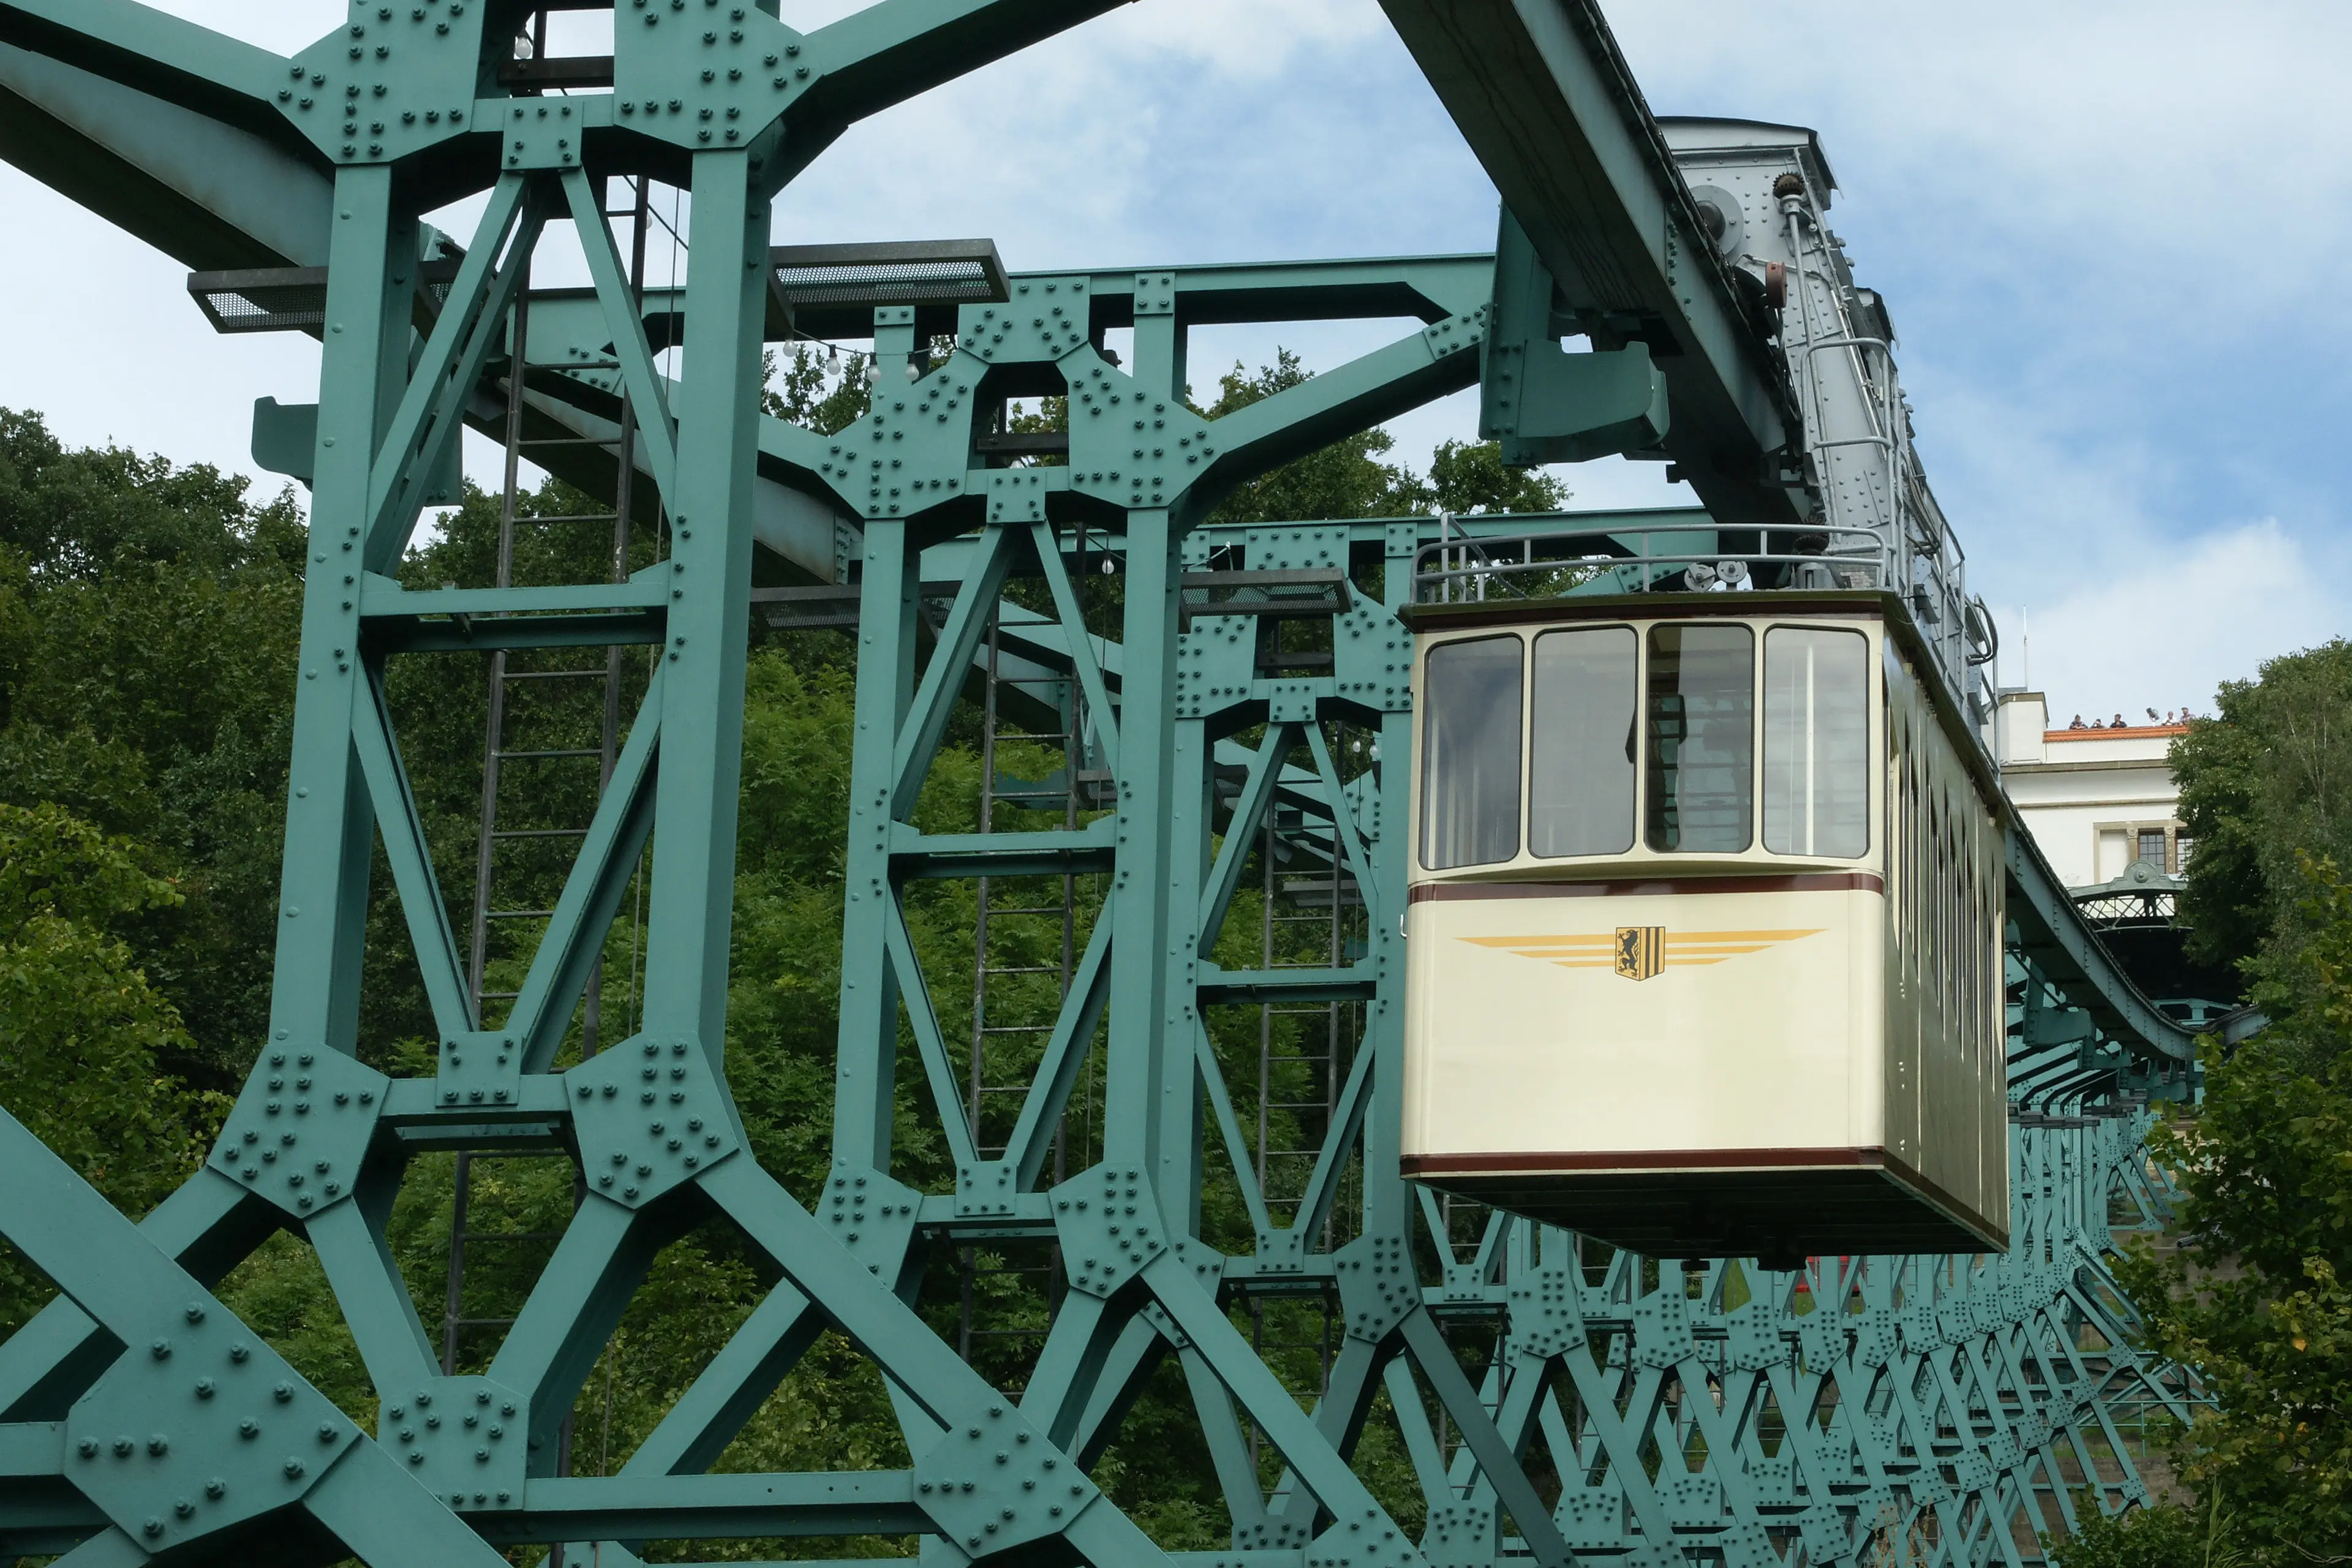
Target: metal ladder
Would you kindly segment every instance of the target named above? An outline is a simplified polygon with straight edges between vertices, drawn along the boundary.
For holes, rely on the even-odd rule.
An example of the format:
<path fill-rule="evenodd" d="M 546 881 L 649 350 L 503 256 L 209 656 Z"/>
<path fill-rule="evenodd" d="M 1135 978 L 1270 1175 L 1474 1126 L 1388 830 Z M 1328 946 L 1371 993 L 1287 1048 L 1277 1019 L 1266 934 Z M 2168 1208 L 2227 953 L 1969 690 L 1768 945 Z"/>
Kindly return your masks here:
<path fill-rule="evenodd" d="M 1278 1220 L 1294 1217 L 1333 1115 L 1348 1065 L 1346 1055 L 1351 1004 L 1335 1000 L 1318 1004 L 1261 1004 L 1256 1177 L 1270 1214 Z M 1335 860 L 1325 877 L 1281 877 L 1278 873 L 1280 806 L 1268 809 L 1261 850 L 1263 905 L 1262 963 L 1265 969 L 1339 966 L 1345 957 L 1347 911 L 1362 906 L 1354 880 Z M 1276 938 L 1286 928 L 1320 934 L 1319 953 L 1304 961 L 1286 956 Z M 1275 1116 L 1291 1112 L 1300 1148 L 1276 1148 Z M 1276 1019 L 1300 1019 L 1305 1036 L 1297 1048 L 1285 1049 Z M 1306 1068 L 1306 1089 L 1285 1090 L 1277 1081 L 1291 1068 Z M 1327 1219 L 1324 1244 L 1329 1245 L 1331 1226 Z M 1283 1093 L 1303 1093 L 1298 1099 L 1276 1099 Z"/>
<path fill-rule="evenodd" d="M 1336 1000 L 1311 1004 L 1261 1004 L 1255 1173 L 1270 1218 L 1292 1224 L 1338 1108 L 1339 1093 L 1350 1063 L 1355 1005 Z M 1283 807 L 1270 802 L 1259 847 L 1261 886 L 1261 964 L 1266 969 L 1338 966 L 1345 960 L 1349 910 L 1361 908 L 1360 891 L 1339 860 L 1336 827 L 1331 861 L 1323 876 L 1286 876 L 1281 872 Z M 1268 1319 L 1264 1298 L 1250 1299 L 1251 1344 L 1260 1353 L 1313 1350 L 1318 1354 L 1318 1398 L 1328 1393 L 1337 1346 L 1338 1301 L 1328 1289 L 1318 1298 L 1302 1337 L 1284 1338 Z M 1293 957 L 1282 937 L 1285 931 L 1320 938 L 1313 957 Z M 1339 1238 L 1337 1205 L 1327 1214 L 1317 1246 L 1328 1249 Z M 1276 1148 L 1276 1114 L 1287 1112 L 1297 1147 Z M 1304 1037 L 1295 1048 L 1285 1048 L 1277 1019 L 1298 1019 Z M 1303 1089 L 1283 1089 L 1279 1081 L 1303 1067 L 1307 1081 Z M 1253 1460 L 1258 1453 L 1262 1432 L 1253 1421 L 1248 1433 Z"/>
<path fill-rule="evenodd" d="M 1042 1022 L 991 1022 L 990 983 L 1030 975 L 1054 975 L 1056 1005 L 1066 1000 L 1076 968 L 1078 885 L 1075 872 L 1062 874 L 1057 903 L 1002 902 L 989 878 L 977 879 L 974 969 L 967 1098 L 975 1150 L 984 1158 L 999 1158 L 1033 1079 L 1029 1070 L 1006 1071 L 1008 1055 L 1025 1060 L 1045 1047 L 1055 1026 L 1052 1016 Z M 1060 807 L 1064 828 L 1075 829 L 1086 800 L 1084 716 L 1075 682 L 1063 675 L 1011 677 L 1003 672 L 1001 624 L 992 615 L 986 637 L 983 675 L 980 833 L 992 833 L 994 808 L 1001 801 L 1037 812 Z M 993 1341 L 1044 1344 L 1046 1327 L 981 1329 L 976 1322 L 982 1292 L 974 1287 L 981 1279 L 1015 1278 L 1047 1302 L 1047 1323 L 1060 1304 L 1063 1284 L 1059 1246 L 1049 1246 L 1040 1261 L 988 1265 L 974 1247 L 961 1248 L 958 1339 L 960 1352 L 969 1361 L 975 1344 Z M 996 963 L 991 945 L 992 920 L 1051 918 L 1060 922 L 1056 961 L 1049 963 Z M 1060 783 L 1007 789 L 997 773 L 1000 739 L 1057 747 L 1064 763 Z M 1058 714 L 1054 731 L 1008 728 L 1000 695 L 1010 687 Z M 1055 1131 L 1052 1163 L 1055 1184 L 1066 1176 L 1067 1117 Z"/>
<path fill-rule="evenodd" d="M 512 1002 L 520 993 L 487 988 L 492 931 L 502 922 L 546 919 L 551 909 L 499 906 L 500 846 L 554 840 L 584 841 L 588 826 L 500 826 L 500 792 L 506 763 L 597 765 L 596 796 L 608 785 L 618 750 L 624 649 L 614 646 L 600 663 L 590 667 L 513 669 L 505 650 L 491 653 L 475 891 L 467 975 L 474 1016 L 487 1026 L 489 1004 Z M 524 436 L 530 293 L 526 286 L 513 306 L 496 586 L 512 587 L 517 523 L 542 526 L 606 523 L 611 526 L 610 581 L 621 583 L 628 577 L 635 433 L 635 408 L 623 392 L 617 437 Z M 520 465 L 526 450 L 562 447 L 604 447 L 616 459 L 614 501 L 607 512 L 521 516 Z M 510 1328 L 512 1318 L 466 1316 L 463 1299 L 468 1251 L 473 1246 L 552 1242 L 561 1232 L 474 1228 L 472 1152 L 457 1154 L 441 1351 L 444 1373 L 455 1374 L 467 1330 Z M 560 706 L 563 689 L 595 680 L 603 682 L 598 745 L 513 747 L 509 742 L 509 695 L 534 694 L 522 707 Z M 632 206 L 613 212 L 598 203 L 603 216 L 632 219 L 631 285 L 641 293 L 650 215 L 648 181 L 634 182 Z M 595 1055 L 603 1044 L 601 960 L 588 978 L 583 1015 L 583 1056 Z M 569 369 L 618 369 L 617 362 L 568 363 Z M 539 692 L 553 694 L 553 703 L 539 702 Z"/>

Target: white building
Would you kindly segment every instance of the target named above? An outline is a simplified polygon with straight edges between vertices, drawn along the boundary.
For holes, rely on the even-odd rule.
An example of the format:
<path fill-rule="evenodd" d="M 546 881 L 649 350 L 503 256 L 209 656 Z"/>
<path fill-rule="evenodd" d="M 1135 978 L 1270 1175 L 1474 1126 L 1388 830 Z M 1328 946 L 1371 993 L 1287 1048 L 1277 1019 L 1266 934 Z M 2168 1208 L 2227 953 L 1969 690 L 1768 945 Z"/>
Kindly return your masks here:
<path fill-rule="evenodd" d="M 2111 883 L 2139 859 L 2171 877 L 2179 875 L 2193 846 L 2182 834 L 2178 814 L 2179 791 L 2168 765 L 2168 744 L 2187 729 L 2182 722 L 2052 728 L 2043 693 L 2008 689 L 2000 695 L 1996 741 L 2003 784 L 2053 868 L 2071 889 Z"/>

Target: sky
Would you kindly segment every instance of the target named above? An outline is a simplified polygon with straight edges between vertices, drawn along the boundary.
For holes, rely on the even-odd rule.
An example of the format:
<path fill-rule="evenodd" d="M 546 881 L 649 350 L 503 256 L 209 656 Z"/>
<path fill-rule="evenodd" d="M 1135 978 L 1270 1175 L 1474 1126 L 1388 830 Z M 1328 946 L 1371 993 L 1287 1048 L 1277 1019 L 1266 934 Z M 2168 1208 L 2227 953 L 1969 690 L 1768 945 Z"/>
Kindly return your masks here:
<path fill-rule="evenodd" d="M 1654 111 L 1759 119 L 1817 128 L 1841 187 L 1829 220 L 1891 310 L 1927 472 L 2004 635 L 2001 681 L 2046 690 L 2054 718 L 2211 709 L 2218 682 L 2252 677 L 2265 658 L 2352 632 L 2352 614 L 2326 585 L 2351 577 L 2352 319 L 2339 279 L 2352 255 L 2352 101 L 2338 79 L 2352 48 L 2352 8 L 2336 0 L 2190 5 L 2168 0 L 1990 0 L 1966 7 L 1888 0 L 1603 0 Z M 779 243 L 988 236 L 1016 270 L 1489 250 L 1496 197 L 1373 0 L 1141 0 L 853 129 L 778 200 Z M 215 337 L 188 299 L 178 265 L 2 165 L 0 203 L 15 241 L 0 250 L 11 350 L 0 357 L 0 405 L 38 409 L 68 442 L 114 443 L 258 475 L 247 454 L 252 400 L 313 401 L 318 350 L 300 336 Z M 1288 346 L 1322 369 L 1398 333 L 1388 323 L 1197 332 L 1191 361 L 1196 385 Z M 169 0 L 163 8 L 284 51 L 337 25 L 343 7 L 319 0 Z M 1561 470 L 1580 505 L 1666 505 L 1691 500 L 1654 465 L 1608 461 Z M 1465 394 L 1395 422 L 1396 457 L 1419 466 L 1438 440 L 1474 434 L 1475 399 Z M 833 0 L 782 0 L 785 21 L 810 27 L 856 8 Z"/>

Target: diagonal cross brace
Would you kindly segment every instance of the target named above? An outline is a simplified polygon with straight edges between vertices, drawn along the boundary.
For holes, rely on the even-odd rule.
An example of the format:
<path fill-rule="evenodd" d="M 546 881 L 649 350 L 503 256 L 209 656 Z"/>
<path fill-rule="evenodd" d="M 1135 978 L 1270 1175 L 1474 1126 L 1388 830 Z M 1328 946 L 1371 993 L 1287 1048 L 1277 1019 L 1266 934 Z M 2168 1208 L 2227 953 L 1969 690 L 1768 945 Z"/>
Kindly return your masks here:
<path fill-rule="evenodd" d="M 1380 885 L 1320 723 L 1303 725 L 1317 768 L 1328 795 L 1335 839 L 1354 871 L 1374 928 L 1384 927 L 1383 904 Z"/>
<path fill-rule="evenodd" d="M 57 1419 L 113 1359 L 121 1346 L 111 1334 L 78 1308 L 70 1296 L 53 1299 L 0 1347 L 0 1422 Z M 280 1211 L 258 1199 L 215 1169 L 206 1165 L 138 1223 L 141 1234 L 200 1282 L 218 1279 L 278 1228 Z"/>
<path fill-rule="evenodd" d="M 939 1449 L 961 1446 L 966 1427 L 977 1436 L 1011 1404 L 949 1348 L 907 1303 L 830 1237 L 773 1178 L 749 1159 L 733 1159 L 702 1173 L 699 1187 L 842 1334 L 866 1353 L 922 1419 L 948 1432 Z M 1068 1540 L 1100 1568 L 1168 1561 L 1108 1500 L 1089 1492 L 1063 1528 Z M 932 1467 L 939 1455 L 917 1455 L 918 1472 Z M 1064 1463 L 1068 1457 L 1048 1450 L 1044 1458 Z"/>
<path fill-rule="evenodd" d="M 1284 760 L 1297 742 L 1300 725 L 1291 722 L 1269 723 L 1263 742 L 1251 763 L 1202 898 L 1199 915 L 1199 950 L 1204 958 L 1213 952 L 1238 888 L 1242 869 L 1284 770 Z"/>
<path fill-rule="evenodd" d="M 437 1033 L 446 1038 L 478 1027 L 474 1003 L 409 779 L 394 740 L 379 663 L 355 694 L 352 720 L 353 748 L 374 812 Z"/>
<path fill-rule="evenodd" d="M 495 186 L 468 252 L 382 440 L 370 471 L 364 517 L 360 520 L 368 570 L 387 572 L 404 549 L 422 501 L 421 477 L 435 471 L 459 437 L 461 416 L 503 328 L 506 313 L 529 277 L 530 259 L 548 213 L 526 177 L 508 174 Z M 515 344 L 514 376 L 521 375 L 520 344 Z M 505 265 L 498 265 L 502 247 L 507 247 Z"/>
<path fill-rule="evenodd" d="M 932 759 L 939 747 L 1011 565 L 1010 529 L 992 526 L 983 530 L 964 581 L 940 636 L 907 717 L 898 732 L 893 752 L 892 815 L 903 820 L 911 811 Z"/>
<path fill-rule="evenodd" d="M 1507 1440 L 1465 1374 L 1425 1307 L 1406 1315 L 1402 1334 L 1417 1365 L 1460 1430 L 1465 1442 L 1515 1521 L 1537 1561 L 1551 1568 L 1569 1568 L 1574 1562 L 1564 1538 L 1527 1477 L 1521 1463 L 1525 1432 L 1517 1443 Z"/>
<path fill-rule="evenodd" d="M 282 79 L 288 61 L 281 56 L 132 0 L 16 0 L 0 9 L 0 40 L 32 50 L 172 102 L 262 133 L 286 144 L 298 142 L 268 99 Z"/>
<path fill-rule="evenodd" d="M 1108 960 L 1112 941 L 1112 917 L 1107 905 L 1097 917 L 1044 1054 L 1035 1070 L 1003 1158 L 1014 1165 L 1024 1191 L 1035 1182 L 1053 1149 L 1055 1135 L 1108 1002 Z"/>
<path fill-rule="evenodd" d="M 603 951 L 605 938 L 652 831 L 662 710 L 663 676 L 658 665 L 640 708 L 520 991 L 508 1026 L 519 1040 L 524 1073 L 547 1071 L 569 1027 L 574 1008 Z"/>
<path fill-rule="evenodd" d="M 674 502 L 676 492 L 676 436 L 664 379 L 658 374 L 637 304 L 600 203 L 585 172 L 574 168 L 562 175 L 563 188 L 604 315 L 629 396 L 637 407 L 637 426 L 646 463 L 662 500 Z"/>
<path fill-rule="evenodd" d="M 1032 525 L 1032 540 L 1063 626 L 1067 634 L 1071 660 L 1086 697 L 1091 723 L 1108 771 L 1115 776 L 1118 773 L 1118 741 L 1117 713 L 1078 601 L 1061 554 L 1053 523 L 1041 521 Z"/>
<path fill-rule="evenodd" d="M 885 893 L 884 925 L 887 960 L 897 980 L 951 1159 L 961 1168 L 979 1163 L 972 1126 L 939 1024 L 938 1014 L 907 928 L 904 914 L 893 891 Z"/>
<path fill-rule="evenodd" d="M 333 1530 L 345 1488 L 323 1489 L 321 1479 L 347 1465 L 367 1477 L 371 1506 L 389 1529 L 376 1540 L 344 1540 L 378 1568 L 400 1568 L 417 1560 L 493 1568 L 502 1560 L 351 1425 L 259 1337 L 247 1332 L 219 1301 L 10 1115 L 0 1110 L 0 1165 L 13 1176 L 0 1190 L 0 1233 L 79 1307 L 123 1343 L 144 1348 L 136 1361 L 127 1353 L 76 1409 L 104 1400 L 110 1383 L 120 1377 L 139 1404 L 162 1409 L 132 1369 L 168 1368 L 184 1341 L 187 1361 L 198 1361 L 198 1347 L 225 1336 L 236 1342 L 223 1363 L 276 1385 L 276 1408 L 303 1413 L 319 1426 L 316 1438 L 277 1465 L 275 1479 L 283 1500 L 247 1490 L 270 1485 L 255 1466 L 233 1467 L 225 1457 L 198 1451 L 186 1456 L 199 1465 L 216 1464 L 237 1479 L 205 1494 L 227 1521 L 255 1517 L 252 1510 L 301 1501 Z M 126 1536 L 178 1542 L 201 1539 L 210 1516 L 197 1504 L 181 1511 L 182 1523 L 116 1517 Z M 68 1424 L 68 1451 L 95 1475 L 121 1461 L 95 1433 L 77 1438 Z M 194 1364 L 177 1376 L 197 1393 L 179 1424 L 197 1433 L 221 1423 L 205 1405 L 205 1382 Z M 173 1460 L 167 1432 L 159 1431 L 145 1443 L 149 1463 Z M 95 1481 L 76 1478 L 76 1485 L 101 1499 L 112 1494 Z M 291 1443 L 271 1429 L 272 1454 Z"/>
<path fill-rule="evenodd" d="M 1380 1521 L 1378 1529 L 1394 1534 L 1393 1522 L 1289 1392 L 1280 1384 L 1227 1317 L 1195 1283 L 1180 1256 L 1172 1251 L 1160 1254 L 1142 1275 L 1153 1295 L 1289 1465 L 1300 1482 L 1337 1518 L 1349 1524 Z M 1400 1541 L 1374 1562 L 1418 1565 L 1423 1562 L 1418 1552 Z"/>

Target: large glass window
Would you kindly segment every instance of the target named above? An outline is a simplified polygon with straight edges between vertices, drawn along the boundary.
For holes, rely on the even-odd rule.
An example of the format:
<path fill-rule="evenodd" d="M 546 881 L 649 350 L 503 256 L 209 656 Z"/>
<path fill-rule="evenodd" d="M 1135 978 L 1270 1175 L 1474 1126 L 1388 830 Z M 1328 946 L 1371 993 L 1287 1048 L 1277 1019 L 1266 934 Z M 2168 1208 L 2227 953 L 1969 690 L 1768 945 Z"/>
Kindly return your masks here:
<path fill-rule="evenodd" d="M 1795 856 L 1858 857 L 1868 851 L 1869 711 L 1867 641 L 1860 632 L 1776 626 L 1766 635 L 1764 685 L 1763 833 L 1767 851 Z"/>
<path fill-rule="evenodd" d="M 1520 806 L 1522 642 L 1515 636 L 1450 643 L 1433 647 L 1426 659 L 1422 700 L 1423 776 L 1422 858 L 1426 868 L 1435 870 L 1507 860 L 1517 853 Z"/>
<path fill-rule="evenodd" d="M 1646 843 L 1654 851 L 1737 852 L 1748 849 L 1753 836 L 1753 750 L 1754 657 L 1752 635 L 1746 626 L 1664 625 L 1652 627 L 1645 719 L 1647 752 Z"/>
<path fill-rule="evenodd" d="M 1534 641 L 1528 830 L 1528 852 L 1540 857 L 1622 854 L 1633 847 L 1634 830 L 1637 636 L 1629 626 L 1547 632 Z"/>

